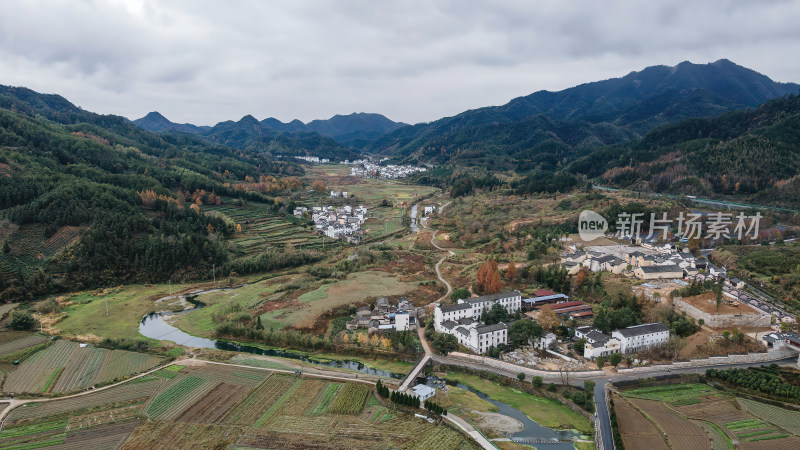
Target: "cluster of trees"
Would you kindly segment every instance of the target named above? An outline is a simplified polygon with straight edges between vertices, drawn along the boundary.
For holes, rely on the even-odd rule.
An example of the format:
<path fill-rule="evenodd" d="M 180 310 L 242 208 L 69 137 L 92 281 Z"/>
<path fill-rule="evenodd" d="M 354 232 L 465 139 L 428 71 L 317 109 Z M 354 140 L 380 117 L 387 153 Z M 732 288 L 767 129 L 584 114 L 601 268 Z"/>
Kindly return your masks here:
<path fill-rule="evenodd" d="M 489 190 L 500 187 L 503 183 L 493 175 L 476 176 L 468 173 L 465 173 L 455 176 L 450 179 L 450 195 L 454 198 L 468 195 L 474 192 L 476 189 Z"/>
<path fill-rule="evenodd" d="M 380 379 L 379 379 L 376 384 L 376 391 L 381 397 L 386 398 L 390 396 L 390 392 L 389 388 L 383 385 Z"/>
<path fill-rule="evenodd" d="M 310 251 L 302 251 L 282 249 L 278 250 L 271 249 L 259 254 L 248 257 L 240 258 L 233 260 L 228 266 L 230 271 L 239 274 L 247 274 L 273 271 L 289 267 L 296 267 L 315 262 L 321 260 L 323 256 L 322 252 Z"/>
<path fill-rule="evenodd" d="M 706 377 L 713 379 L 719 379 L 733 386 L 752 391 L 757 391 L 778 398 L 796 403 L 800 402 L 800 386 L 791 384 L 783 380 L 777 365 L 772 365 L 768 367 L 740 369 L 727 369 L 723 370 L 713 369 L 706 370 Z"/>
<path fill-rule="evenodd" d="M 476 277 L 475 289 L 478 293 L 489 294 L 498 293 L 502 288 L 502 283 L 497 263 L 494 259 L 489 259 L 480 266 L 477 272 Z"/>
<path fill-rule="evenodd" d="M 416 396 L 403 393 L 396 391 L 392 391 L 389 397 L 390 401 L 401 405 L 414 407 L 419 408 L 420 406 L 420 399 Z"/>
<path fill-rule="evenodd" d="M 596 362 L 598 369 L 602 369 L 607 362 L 615 368 L 622 362 L 623 358 L 622 354 L 618 353 L 614 353 L 606 357 L 601 356 L 597 358 Z"/>
<path fill-rule="evenodd" d="M 536 171 L 527 175 L 521 179 L 513 183 L 514 192 L 518 194 L 552 193 L 561 192 L 568 192 L 574 189 L 579 183 L 578 177 L 570 173 L 564 172 L 546 172 Z"/>
<path fill-rule="evenodd" d="M 445 408 L 438 404 L 434 402 L 429 400 L 425 400 L 424 404 L 424 408 L 436 414 L 442 415 L 446 415 L 447 414 L 447 410 Z"/>
<path fill-rule="evenodd" d="M 484 310 L 481 316 L 481 321 L 485 322 L 488 325 L 496 324 L 502 322 L 508 322 L 511 318 L 506 308 L 499 303 L 495 303 L 488 309 L 484 309 Z"/>
<path fill-rule="evenodd" d="M 446 333 L 439 333 L 434 330 L 434 327 L 429 324 L 425 330 L 425 337 L 434 350 L 446 356 L 450 352 L 457 350 L 459 345 L 456 337 Z"/>

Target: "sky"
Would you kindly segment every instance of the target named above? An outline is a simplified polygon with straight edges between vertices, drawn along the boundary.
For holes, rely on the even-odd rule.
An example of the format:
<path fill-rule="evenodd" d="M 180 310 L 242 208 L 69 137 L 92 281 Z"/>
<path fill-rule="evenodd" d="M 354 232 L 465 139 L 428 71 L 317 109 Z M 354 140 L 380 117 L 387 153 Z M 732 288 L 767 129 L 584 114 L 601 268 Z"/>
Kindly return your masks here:
<path fill-rule="evenodd" d="M 702 64 L 725 58 L 782 82 L 800 82 L 800 0 L 774 1 L 715 0 L 603 1 L 526 0 L 512 1 L 433 0 L 411 1 L 311 1 L 97 0 L 93 1 L 29 0 L 0 0 L 0 84 L 28 87 L 39 92 L 59 94 L 87 110 L 135 119 L 157 109 L 173 122 L 209 125 L 251 114 L 260 120 L 270 116 L 286 122 L 296 118 L 306 122 L 354 112 L 379 112 L 393 120 L 414 123 L 430 121 L 477 107 L 501 104 L 539 90 L 560 90 L 582 83 L 617 77 L 654 65 L 675 65 L 685 60 Z"/>

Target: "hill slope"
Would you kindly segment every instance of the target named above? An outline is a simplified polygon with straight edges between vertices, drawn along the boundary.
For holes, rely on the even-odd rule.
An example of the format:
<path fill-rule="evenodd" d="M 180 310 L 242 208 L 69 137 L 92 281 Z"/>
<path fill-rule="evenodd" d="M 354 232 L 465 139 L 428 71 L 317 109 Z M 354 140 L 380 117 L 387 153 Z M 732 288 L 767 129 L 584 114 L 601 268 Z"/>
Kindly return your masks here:
<path fill-rule="evenodd" d="M 641 139 L 588 152 L 571 164 L 570 171 L 600 178 L 606 183 L 641 189 L 679 193 L 744 197 L 763 204 L 800 208 L 800 96 L 791 95 L 786 97 L 769 101 L 756 109 L 726 113 L 718 117 L 689 119 L 654 129 Z"/>
<path fill-rule="evenodd" d="M 184 201 L 188 196 L 212 202 L 220 194 L 272 202 L 262 195 L 237 189 L 233 186 L 247 177 L 255 179 L 267 173 L 284 174 L 302 173 L 298 166 L 242 154 L 228 147 L 213 145 L 190 135 L 158 135 L 142 130 L 120 116 L 101 116 L 76 107 L 60 96 L 40 94 L 27 89 L 0 86 L 0 213 L 0 238 L 3 248 L 0 258 L 0 299 L 27 298 L 48 292 L 137 281 L 153 281 L 205 275 L 212 264 L 224 265 L 230 257 L 225 238 L 232 230 L 232 225 L 218 217 L 199 213 Z"/>
<path fill-rule="evenodd" d="M 515 99 L 504 105 L 477 109 L 432 122 L 399 129 L 382 137 L 366 148 L 373 153 L 403 157 L 435 158 L 441 162 L 452 160 L 455 152 L 483 155 L 488 158 L 499 157 L 515 164 L 526 160 L 509 155 L 507 142 L 494 136 L 512 133 L 515 129 L 524 133 L 523 139 L 537 145 L 546 140 L 535 135 L 549 135 L 557 143 L 575 150 L 610 143 L 609 139 L 626 139 L 639 136 L 654 127 L 691 117 L 714 116 L 728 111 L 757 106 L 767 100 L 799 91 L 800 85 L 790 83 L 776 83 L 765 76 L 726 60 L 721 60 L 714 63 L 702 65 L 685 62 L 674 67 L 656 66 L 618 78 L 584 84 L 557 92 L 541 91 Z M 575 124 L 585 128 L 585 124 L 602 125 L 600 132 L 576 141 L 565 124 Z M 547 126 L 532 117 L 544 115 L 552 122 Z M 532 146 L 524 154 L 538 153 Z M 493 133 L 486 132 L 487 125 L 493 127 Z"/>
<path fill-rule="evenodd" d="M 156 132 L 167 131 L 173 131 L 181 133 L 199 134 L 211 128 L 207 126 L 196 126 L 188 123 L 184 124 L 173 123 L 161 114 L 154 111 L 139 119 L 132 121 L 135 125 L 148 131 Z"/>

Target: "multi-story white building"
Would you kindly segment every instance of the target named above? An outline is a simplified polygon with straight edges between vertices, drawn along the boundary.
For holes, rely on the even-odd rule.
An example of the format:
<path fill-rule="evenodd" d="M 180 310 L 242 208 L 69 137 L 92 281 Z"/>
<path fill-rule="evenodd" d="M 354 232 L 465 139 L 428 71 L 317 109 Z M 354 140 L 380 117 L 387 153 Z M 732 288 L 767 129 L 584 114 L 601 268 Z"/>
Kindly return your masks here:
<path fill-rule="evenodd" d="M 478 320 L 484 312 L 489 310 L 495 303 L 499 303 L 507 310 L 509 314 L 513 314 L 517 311 L 521 309 L 522 301 L 522 297 L 520 291 L 514 291 L 488 295 L 460 300 L 459 302 L 465 301 L 472 305 L 472 314 L 473 319 Z"/>
<path fill-rule="evenodd" d="M 501 323 L 490 325 L 485 325 L 481 322 L 476 321 L 469 318 L 463 318 L 456 321 L 448 320 L 443 322 L 441 325 L 442 332 L 454 335 L 459 343 L 476 353 L 481 354 L 485 353 L 490 347 L 496 347 L 501 344 L 507 344 L 508 340 L 508 327 L 506 323 Z"/>
<path fill-rule="evenodd" d="M 510 315 L 521 309 L 522 299 L 519 291 L 512 291 L 507 293 L 491 294 L 485 296 L 458 300 L 456 304 L 443 306 L 437 303 L 434 310 L 434 327 L 437 332 L 455 335 L 459 343 L 477 353 L 485 353 L 490 347 L 508 343 L 508 326 L 503 323 L 491 325 L 485 325 L 480 321 L 481 315 L 495 304 L 501 304 Z"/>
<path fill-rule="evenodd" d="M 612 337 L 618 339 L 620 343 L 620 352 L 625 353 L 631 353 L 666 344 L 669 341 L 670 333 L 669 329 L 662 323 L 652 323 L 633 326 L 612 332 Z"/>

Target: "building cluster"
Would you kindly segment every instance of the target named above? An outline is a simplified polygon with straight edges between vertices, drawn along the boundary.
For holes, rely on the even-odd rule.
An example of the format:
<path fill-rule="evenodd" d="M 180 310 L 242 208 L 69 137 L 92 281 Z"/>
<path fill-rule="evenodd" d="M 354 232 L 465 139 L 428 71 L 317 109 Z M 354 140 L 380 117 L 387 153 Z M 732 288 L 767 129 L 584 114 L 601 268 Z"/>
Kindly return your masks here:
<path fill-rule="evenodd" d="M 501 322 L 496 324 L 488 325 L 481 321 L 482 314 L 489 311 L 496 304 L 500 304 L 511 315 L 522 309 L 522 297 L 519 291 L 504 292 L 477 297 L 458 300 L 456 304 L 443 306 L 437 303 L 434 310 L 434 327 L 437 332 L 454 335 L 460 344 L 479 354 L 485 353 L 489 348 L 508 343 L 508 324 Z"/>
<path fill-rule="evenodd" d="M 648 324 L 637 325 L 614 331 L 609 336 L 590 326 L 578 327 L 575 331 L 574 340 L 585 339 L 584 352 L 584 358 L 591 359 L 608 356 L 614 353 L 634 353 L 651 348 L 662 346 L 668 342 L 670 337 L 670 330 L 662 323 L 650 323 Z"/>
<path fill-rule="evenodd" d="M 419 172 L 424 172 L 428 170 L 424 167 L 420 167 L 408 165 L 389 165 L 383 166 L 370 162 L 365 161 L 351 168 L 351 175 L 354 176 L 389 179 L 404 178 Z"/>
<path fill-rule="evenodd" d="M 333 198 L 342 198 L 346 199 L 350 196 L 349 195 L 347 191 L 332 191 L 334 190 L 330 191 L 330 197 Z"/>
<path fill-rule="evenodd" d="M 562 254 L 561 263 L 573 274 L 585 268 L 593 272 L 607 271 L 615 274 L 632 273 L 635 277 L 645 280 L 668 279 L 677 279 L 697 276 L 700 269 L 713 271 L 712 275 L 724 275 L 724 271 L 710 265 L 705 258 L 697 258 L 687 250 L 679 252 L 670 243 L 662 246 L 639 247 L 619 246 L 594 246 L 587 250 L 578 249 L 573 245 L 566 253 Z"/>
<path fill-rule="evenodd" d="M 363 206 L 354 207 L 348 205 L 336 208 L 332 206 L 316 206 L 310 209 L 311 219 L 315 225 L 316 230 L 328 237 L 336 239 L 343 238 L 350 240 L 357 240 L 362 233 L 362 224 L 367 220 L 367 208 Z M 310 211 L 307 207 L 296 207 L 293 214 L 297 217 L 301 217 Z"/>
<path fill-rule="evenodd" d="M 329 163 L 330 161 L 329 159 L 316 157 L 317 156 L 295 156 L 296 159 L 299 159 L 310 163 L 321 164 Z"/>
<path fill-rule="evenodd" d="M 417 315 L 413 303 L 407 297 L 400 297 L 398 304 L 394 306 L 390 304 L 387 297 L 378 298 L 373 309 L 368 306 L 364 306 L 357 309 L 355 318 L 346 323 L 346 329 L 350 330 L 361 329 L 367 329 L 370 334 L 379 331 L 400 331 L 415 330 L 417 326 Z"/>

